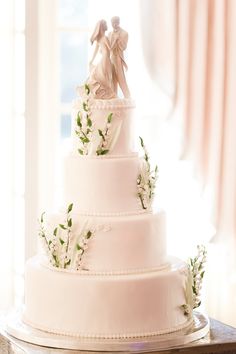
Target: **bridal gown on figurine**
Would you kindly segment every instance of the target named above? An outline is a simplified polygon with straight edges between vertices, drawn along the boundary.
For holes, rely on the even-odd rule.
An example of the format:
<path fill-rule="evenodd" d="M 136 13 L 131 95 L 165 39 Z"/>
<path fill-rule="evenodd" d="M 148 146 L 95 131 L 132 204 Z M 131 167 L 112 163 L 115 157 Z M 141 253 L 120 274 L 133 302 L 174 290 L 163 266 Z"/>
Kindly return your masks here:
<path fill-rule="evenodd" d="M 98 43 L 101 56 L 101 58 L 97 65 L 92 65 L 89 78 L 88 78 L 87 82 L 94 97 L 98 99 L 108 99 L 113 98 L 116 96 L 113 89 L 112 76 L 112 66 L 110 58 L 110 46 L 108 38 L 104 36 Z"/>

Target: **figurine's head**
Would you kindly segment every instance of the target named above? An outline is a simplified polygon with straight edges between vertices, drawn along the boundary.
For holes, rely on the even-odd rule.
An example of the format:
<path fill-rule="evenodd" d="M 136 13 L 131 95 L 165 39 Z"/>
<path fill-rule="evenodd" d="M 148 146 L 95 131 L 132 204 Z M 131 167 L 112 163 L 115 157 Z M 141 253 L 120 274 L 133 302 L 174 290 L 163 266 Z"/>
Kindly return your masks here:
<path fill-rule="evenodd" d="M 101 20 L 101 25 L 102 29 L 104 32 L 108 29 L 107 24 L 108 23 L 104 20 Z"/>
<path fill-rule="evenodd" d="M 94 40 L 95 41 L 99 41 L 100 39 L 104 34 L 108 27 L 107 26 L 107 25 L 106 21 L 102 19 L 103 20 L 98 21 L 95 27 L 95 29 L 92 35 L 90 40 L 93 45 Z"/>
<path fill-rule="evenodd" d="M 115 16 L 111 18 L 111 23 L 114 30 L 115 30 L 119 29 L 120 23 L 120 18 L 117 16 Z"/>

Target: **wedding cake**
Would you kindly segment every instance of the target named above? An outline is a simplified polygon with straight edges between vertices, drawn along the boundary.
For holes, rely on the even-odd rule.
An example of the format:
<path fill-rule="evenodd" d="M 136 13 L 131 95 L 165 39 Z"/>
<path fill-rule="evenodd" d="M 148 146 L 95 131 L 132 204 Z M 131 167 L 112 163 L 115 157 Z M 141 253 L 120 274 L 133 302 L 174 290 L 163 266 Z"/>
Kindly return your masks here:
<path fill-rule="evenodd" d="M 93 338 L 127 338 L 157 335 L 177 331 L 190 325 L 193 320 L 192 311 L 194 306 L 193 301 L 189 267 L 185 262 L 167 256 L 165 223 L 166 217 L 164 210 L 152 211 L 152 205 L 158 174 L 157 167 L 152 170 L 144 141 L 140 138 L 143 156 L 139 157 L 133 147 L 134 137 L 135 104 L 130 96 L 124 73 L 125 64 L 123 53 L 128 40 L 127 33 L 119 27 L 119 20 L 116 16 L 113 20 L 114 30 L 109 37 L 105 37 L 106 25 L 105 21 L 99 21 L 92 37 L 101 53 L 101 61 L 96 65 L 90 64 L 90 75 L 84 86 L 78 88 L 79 97 L 73 105 L 73 150 L 65 159 L 63 168 L 64 174 L 64 208 L 51 215 L 42 214 L 40 220 L 39 235 L 46 252 L 35 256 L 27 262 L 25 274 L 25 308 L 22 320 L 28 325 L 47 332 L 69 336 Z M 117 87 L 121 88 L 125 98 L 117 98 Z"/>

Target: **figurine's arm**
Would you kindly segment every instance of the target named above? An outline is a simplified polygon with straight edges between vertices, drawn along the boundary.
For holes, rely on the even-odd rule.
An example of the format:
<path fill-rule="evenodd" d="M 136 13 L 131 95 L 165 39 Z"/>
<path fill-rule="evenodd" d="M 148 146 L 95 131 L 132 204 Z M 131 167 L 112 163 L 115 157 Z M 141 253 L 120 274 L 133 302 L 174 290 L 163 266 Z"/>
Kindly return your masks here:
<path fill-rule="evenodd" d="M 123 38 L 119 38 L 118 44 L 121 51 L 123 51 L 127 48 L 128 38 L 128 34 L 126 31 L 123 36 L 121 37 Z"/>
<path fill-rule="evenodd" d="M 96 45 L 91 61 L 90 60 L 89 65 L 92 65 L 95 58 L 98 52 L 99 46 L 99 45 L 96 41 Z"/>

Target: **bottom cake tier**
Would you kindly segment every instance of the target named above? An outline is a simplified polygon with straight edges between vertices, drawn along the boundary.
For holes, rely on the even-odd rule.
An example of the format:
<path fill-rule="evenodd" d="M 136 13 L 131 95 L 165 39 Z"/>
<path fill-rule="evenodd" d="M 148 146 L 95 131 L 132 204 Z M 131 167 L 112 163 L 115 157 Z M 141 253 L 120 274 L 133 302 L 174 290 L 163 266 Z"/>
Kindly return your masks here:
<path fill-rule="evenodd" d="M 32 258 L 27 262 L 25 276 L 25 310 L 23 316 L 24 322 L 38 329 L 53 333 L 80 337 L 103 338 L 124 338 L 157 335 L 175 331 L 190 325 L 192 321 L 191 316 L 185 317 L 182 305 L 186 303 L 185 290 L 187 271 L 187 264 L 177 259 L 172 260 L 168 268 L 158 271 L 118 275 L 106 275 L 85 271 L 75 272 L 49 267 L 41 262 L 41 258 L 37 256 Z"/>

